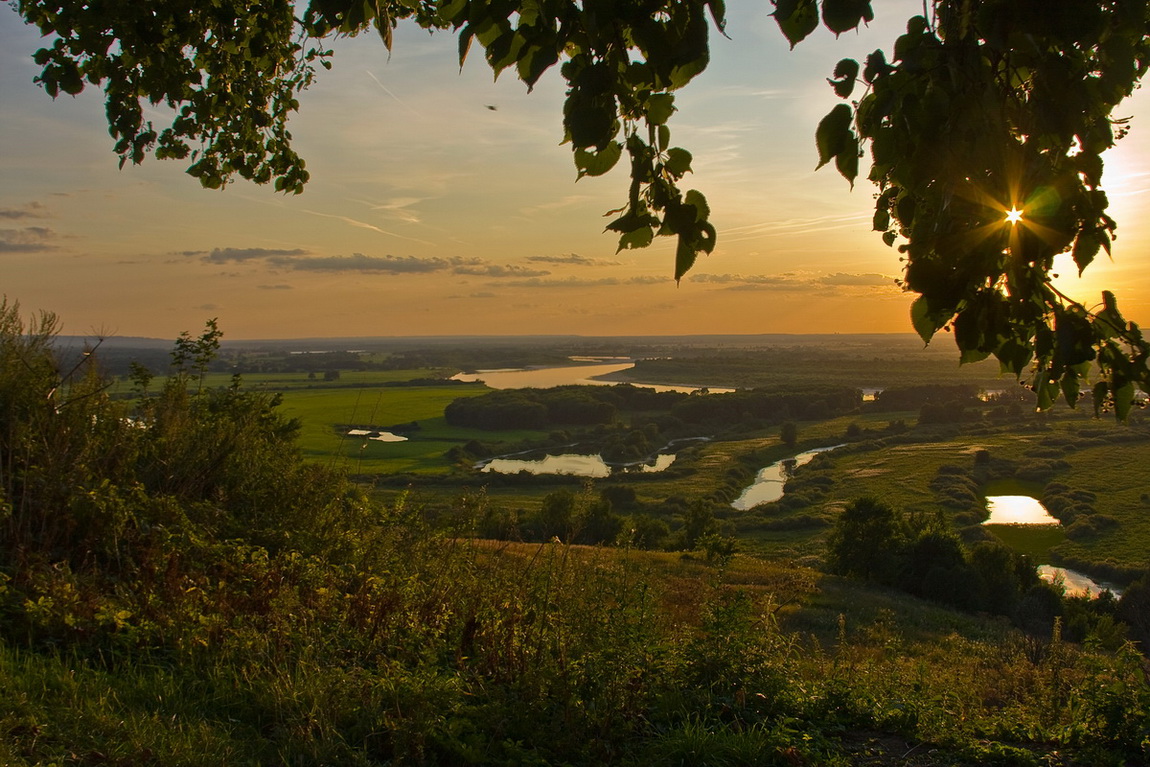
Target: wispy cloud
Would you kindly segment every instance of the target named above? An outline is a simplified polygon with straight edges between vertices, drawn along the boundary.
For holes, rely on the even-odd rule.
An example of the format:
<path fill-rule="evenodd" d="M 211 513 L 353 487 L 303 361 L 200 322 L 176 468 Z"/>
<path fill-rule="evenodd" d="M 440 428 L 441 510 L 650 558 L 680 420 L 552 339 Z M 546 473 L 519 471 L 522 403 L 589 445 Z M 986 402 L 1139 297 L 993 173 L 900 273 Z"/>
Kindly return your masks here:
<path fill-rule="evenodd" d="M 304 209 L 303 212 L 320 217 L 329 218 L 342 221 L 354 227 L 361 228 L 376 232 L 383 235 L 427 245 L 434 244 L 418 238 L 402 235 L 382 228 L 375 225 L 345 216 L 325 213 Z"/>
<path fill-rule="evenodd" d="M 851 274 L 842 272 L 822 275 L 787 273 L 776 275 L 710 274 L 704 273 L 689 275 L 686 279 L 691 282 L 722 285 L 732 290 L 762 290 L 793 291 L 832 290 L 836 288 L 884 288 L 897 289 L 894 278 L 889 276 L 874 273 Z"/>
<path fill-rule="evenodd" d="M 33 218 L 37 219 L 50 217 L 48 208 L 41 203 L 34 201 L 15 208 L 0 208 L 0 218 L 13 219 L 20 219 Z"/>
<path fill-rule="evenodd" d="M 282 283 L 277 284 L 270 284 L 258 285 L 257 287 L 262 290 L 271 290 L 275 291 L 286 290 L 290 290 L 294 289 L 292 285 Z"/>
<path fill-rule="evenodd" d="M 512 277 L 517 278 L 543 277 L 552 273 L 547 270 L 535 269 L 514 265 L 479 264 L 458 266 L 452 270 L 457 274 L 482 276 L 498 278 Z"/>
<path fill-rule="evenodd" d="M 298 256 L 307 255 L 310 251 L 302 249 L 233 248 L 215 248 L 203 258 L 204 261 L 214 263 L 239 262 L 285 256 Z M 199 255 L 203 251 L 184 251 L 183 255 Z"/>
<path fill-rule="evenodd" d="M 568 195 L 558 200 L 529 206 L 520 209 L 521 215 L 529 215 L 563 209 L 579 205 L 585 202 L 597 199 L 588 195 L 577 194 L 575 195 Z"/>
<path fill-rule="evenodd" d="M 311 257 L 277 256 L 268 259 L 270 263 L 282 268 L 301 271 L 355 271 L 368 273 L 415 274 L 453 270 L 459 267 L 478 265 L 484 263 L 479 259 L 467 259 L 459 257 L 443 258 L 438 257 L 422 258 L 411 256 L 402 257 L 390 255 L 379 257 L 355 253 L 349 256 Z"/>
<path fill-rule="evenodd" d="M 0 230 L 0 252 L 21 253 L 42 252 L 54 250 L 58 247 L 50 242 L 56 238 L 56 234 L 51 229 L 44 227 L 27 227 L 22 229 L 12 229 Z"/>
<path fill-rule="evenodd" d="M 727 229 L 723 233 L 723 243 L 737 242 L 765 237 L 776 237 L 809 234 L 857 227 L 861 224 L 869 222 L 872 217 L 868 214 L 853 214 L 849 215 L 831 215 L 809 218 L 795 218 L 777 221 L 769 221 Z"/>
<path fill-rule="evenodd" d="M 620 265 L 619 261 L 604 259 L 590 258 L 574 253 L 569 254 L 548 256 L 549 255 L 528 256 L 525 260 L 536 263 L 543 263 L 560 265 L 565 264 L 580 266 L 615 266 Z"/>
<path fill-rule="evenodd" d="M 833 286 L 860 286 L 864 287 L 881 286 L 895 286 L 895 277 L 874 273 L 855 274 L 841 273 L 835 273 L 818 278 L 817 282 L 824 285 Z"/>
<path fill-rule="evenodd" d="M 542 279 L 536 278 L 505 283 L 506 285 L 514 287 L 545 288 L 580 288 L 625 285 L 642 285 L 671 283 L 672 279 L 668 277 L 643 276 L 628 278 L 609 278 L 587 279 L 574 277 L 550 279 Z"/>

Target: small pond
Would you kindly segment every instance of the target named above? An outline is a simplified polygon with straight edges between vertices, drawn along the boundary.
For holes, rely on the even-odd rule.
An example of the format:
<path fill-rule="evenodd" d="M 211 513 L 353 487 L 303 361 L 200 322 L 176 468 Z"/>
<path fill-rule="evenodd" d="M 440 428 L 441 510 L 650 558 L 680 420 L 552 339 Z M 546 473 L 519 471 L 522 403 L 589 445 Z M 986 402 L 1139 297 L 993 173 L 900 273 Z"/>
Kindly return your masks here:
<path fill-rule="evenodd" d="M 731 505 L 735 510 L 745 511 L 761 504 L 778 500 L 783 496 L 785 482 L 793 476 L 796 469 L 810 462 L 816 455 L 844 446 L 840 445 L 812 449 L 768 465 L 759 471 L 754 481 Z"/>
<path fill-rule="evenodd" d="M 481 466 L 481 471 L 508 474 L 516 474 L 523 471 L 538 475 L 543 474 L 562 474 L 596 478 L 606 477 L 615 472 L 657 472 L 665 470 L 675 461 L 676 456 L 672 454 L 660 454 L 650 461 L 621 464 L 612 464 L 605 461 L 601 455 L 562 454 L 548 455 L 538 459 L 495 458 Z"/>
<path fill-rule="evenodd" d="M 1047 528 L 1061 524 L 1057 518 L 1053 517 L 1037 498 L 1024 495 L 988 495 L 985 500 L 990 517 L 983 524 L 989 526 L 1008 526 L 1016 528 L 1024 526 L 1042 527 Z M 1062 581 L 1066 594 L 1072 596 L 1083 595 L 1096 596 L 1104 590 L 1109 590 L 1117 596 L 1121 594 L 1121 590 L 1109 584 L 1095 581 L 1088 575 L 1072 570 L 1047 564 L 1040 564 L 1037 569 L 1039 575 L 1045 580 L 1052 582 L 1058 579 Z"/>
<path fill-rule="evenodd" d="M 983 524 L 990 525 L 1002 524 L 1013 525 L 1060 525 L 1059 520 L 1050 515 L 1038 499 L 1024 495 L 999 495 L 986 497 L 987 506 L 990 516 Z"/>
<path fill-rule="evenodd" d="M 397 442 L 408 441 L 408 437 L 387 431 L 370 430 L 360 429 L 352 429 L 347 432 L 348 436 L 360 436 L 365 437 L 370 440 L 384 442 Z"/>
<path fill-rule="evenodd" d="M 1082 573 L 1068 569 L 1044 564 L 1037 567 L 1038 574 L 1045 580 L 1053 582 L 1061 578 L 1066 594 L 1070 596 L 1088 595 L 1095 598 L 1105 590 L 1109 590 L 1115 597 L 1120 597 L 1122 593 L 1121 589 L 1113 585 L 1097 581 Z"/>

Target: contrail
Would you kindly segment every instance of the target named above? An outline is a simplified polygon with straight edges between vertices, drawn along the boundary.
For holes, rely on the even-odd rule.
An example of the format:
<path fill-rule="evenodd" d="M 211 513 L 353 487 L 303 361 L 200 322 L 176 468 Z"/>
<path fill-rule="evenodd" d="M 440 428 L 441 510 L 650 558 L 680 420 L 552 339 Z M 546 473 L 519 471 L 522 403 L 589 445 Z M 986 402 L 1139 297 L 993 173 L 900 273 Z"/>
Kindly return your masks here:
<path fill-rule="evenodd" d="M 353 226 L 368 229 L 381 234 L 430 246 L 434 246 L 434 243 L 417 238 L 401 235 L 381 228 L 374 225 L 341 215 L 329 214 L 311 210 L 304 209 L 304 212 L 317 216 L 330 218 L 342 221 Z"/>
<path fill-rule="evenodd" d="M 422 114 L 407 104 L 389 89 L 369 70 L 365 70 L 366 74 L 388 95 L 390 96 L 404 107 L 414 114 L 421 117 L 423 116 Z"/>

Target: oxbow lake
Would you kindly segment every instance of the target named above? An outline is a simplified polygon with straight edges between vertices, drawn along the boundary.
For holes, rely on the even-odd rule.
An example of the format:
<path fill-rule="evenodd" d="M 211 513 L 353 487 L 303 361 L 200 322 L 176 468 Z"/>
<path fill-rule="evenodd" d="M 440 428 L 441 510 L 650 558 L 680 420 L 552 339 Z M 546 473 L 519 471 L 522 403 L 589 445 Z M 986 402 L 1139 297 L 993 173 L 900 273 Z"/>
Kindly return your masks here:
<path fill-rule="evenodd" d="M 982 523 L 989 526 L 998 525 L 1027 526 L 1060 526 L 1060 521 L 1051 515 L 1038 499 L 1024 495 L 988 495 L 985 500 L 990 517 Z M 1122 591 L 1110 584 L 1096 581 L 1085 574 L 1072 570 L 1047 564 L 1040 564 L 1037 569 L 1041 578 L 1053 582 L 1061 579 L 1067 595 L 1083 595 L 1096 596 L 1104 590 L 1109 590 L 1117 597 Z"/>
<path fill-rule="evenodd" d="M 604 478 L 617 471 L 626 472 L 657 472 L 665 470 L 674 462 L 676 456 L 672 454 L 660 454 L 651 461 L 625 464 L 609 464 L 599 455 L 562 454 L 549 455 L 536 459 L 494 458 L 482 465 L 481 471 L 508 474 L 516 474 L 522 471 L 526 471 L 532 474 L 564 474 L 595 478 Z"/>
<path fill-rule="evenodd" d="M 746 511 L 758 505 L 779 500 L 783 495 L 786 481 L 792 477 L 796 469 L 810 462 L 816 455 L 836 449 L 844 445 L 840 445 L 818 448 L 802 452 L 790 458 L 786 458 L 765 467 L 757 473 L 754 482 L 730 505 L 737 510 Z"/>
<path fill-rule="evenodd" d="M 360 429 L 352 429 L 347 432 L 347 436 L 360 436 L 365 437 L 370 440 L 384 442 L 397 442 L 408 441 L 408 437 L 402 435 L 398 435 L 388 431 L 379 431 Z"/>

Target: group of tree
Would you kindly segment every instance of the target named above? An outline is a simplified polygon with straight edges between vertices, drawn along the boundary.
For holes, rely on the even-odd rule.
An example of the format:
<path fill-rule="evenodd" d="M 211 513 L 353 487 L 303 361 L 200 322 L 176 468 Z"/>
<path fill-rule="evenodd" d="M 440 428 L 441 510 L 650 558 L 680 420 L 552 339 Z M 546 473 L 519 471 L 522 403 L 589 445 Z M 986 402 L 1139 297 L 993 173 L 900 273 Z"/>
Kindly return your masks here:
<path fill-rule="evenodd" d="M 920 597 L 962 609 L 1006 616 L 1026 631 L 1049 635 L 1056 619 L 1073 618 L 1064 622 L 1067 638 L 1081 641 L 1092 635 L 1113 645 L 1121 642 L 1130 626 L 1145 643 L 1150 637 L 1140 633 L 1147 622 L 1140 616 L 1147 606 L 1146 592 L 1149 574 L 1118 601 L 1110 594 L 1100 599 L 1064 600 L 1060 588 L 1039 578 L 1034 561 L 993 540 L 981 540 L 967 547 L 942 517 L 909 516 L 870 496 L 852 501 L 836 519 L 827 541 L 826 566 L 831 572 L 892 587 Z"/>
<path fill-rule="evenodd" d="M 613 423 L 624 413 L 657 420 L 668 434 L 682 427 L 723 428 L 757 423 L 764 426 L 780 424 L 791 419 L 816 420 L 856 412 L 862 403 L 861 391 L 852 388 L 830 386 L 796 389 L 761 389 L 711 394 L 702 394 L 668 391 L 659 393 L 650 388 L 623 384 L 614 386 L 566 386 L 549 389 L 522 389 L 494 391 L 478 397 L 460 398 L 449 404 L 445 411 L 447 422 L 454 426 L 488 429 L 543 429 L 568 426 L 586 426 Z"/>
<path fill-rule="evenodd" d="M 632 547 L 641 549 L 701 552 L 709 562 L 727 561 L 736 551 L 736 540 L 716 517 L 712 502 L 706 499 L 697 499 L 688 503 L 667 505 L 656 514 L 637 499 L 634 489 L 625 485 L 607 485 L 596 493 L 589 487 L 578 490 L 564 488 L 545 494 L 537 511 L 529 512 L 504 506 L 486 505 L 477 519 L 477 534 L 491 539 L 536 542 L 558 541 L 575 544 Z"/>

